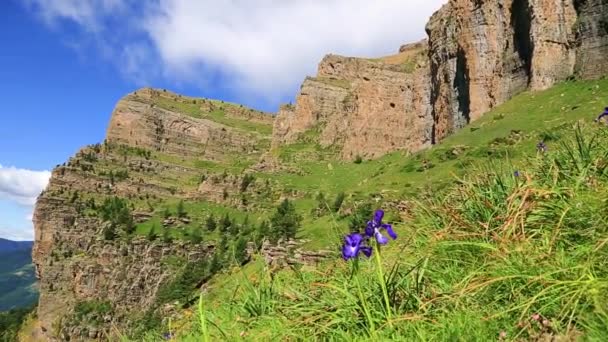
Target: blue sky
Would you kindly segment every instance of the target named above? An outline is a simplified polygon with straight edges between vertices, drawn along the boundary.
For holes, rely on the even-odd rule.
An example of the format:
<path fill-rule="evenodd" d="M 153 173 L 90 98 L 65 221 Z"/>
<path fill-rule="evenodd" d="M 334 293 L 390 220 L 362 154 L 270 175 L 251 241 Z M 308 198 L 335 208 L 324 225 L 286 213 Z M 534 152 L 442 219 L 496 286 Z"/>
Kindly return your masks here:
<path fill-rule="evenodd" d="M 280 2 L 273 0 L 198 1 L 178 0 L 160 0 L 143 2 L 132 0 L 9 0 L 0 2 L 0 100 L 0 238 L 32 239 L 31 214 L 35 197 L 44 187 L 53 167 L 64 162 L 82 146 L 102 141 L 112 109 L 121 96 L 143 86 L 165 88 L 188 95 L 213 98 L 242 103 L 258 109 L 274 112 L 280 103 L 291 101 L 304 77 L 315 73 L 317 64 L 325 53 L 373 57 L 395 53 L 401 44 L 424 38 L 424 22 L 445 0 L 383 0 L 375 2 L 364 0 L 315 0 Z"/>

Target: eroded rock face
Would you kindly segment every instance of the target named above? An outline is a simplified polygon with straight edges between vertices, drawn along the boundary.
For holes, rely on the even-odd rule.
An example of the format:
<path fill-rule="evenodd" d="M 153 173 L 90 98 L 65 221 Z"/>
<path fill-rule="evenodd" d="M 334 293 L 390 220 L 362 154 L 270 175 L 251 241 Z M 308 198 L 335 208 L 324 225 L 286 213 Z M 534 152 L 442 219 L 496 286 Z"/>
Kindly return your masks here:
<path fill-rule="evenodd" d="M 439 141 L 465 124 L 478 118 L 490 109 L 501 104 L 523 90 L 529 89 L 536 90 L 545 89 L 571 77 L 578 77 L 586 79 L 601 77 L 608 72 L 608 63 L 605 57 L 608 46 L 608 25 L 604 24 L 608 15 L 608 3 L 604 0 L 514 0 L 480 1 L 452 0 L 433 16 L 427 26 L 429 37 L 431 68 L 431 77 L 433 82 L 432 99 L 435 127 L 435 141 Z"/>
<path fill-rule="evenodd" d="M 305 79 L 294 106 L 282 106 L 274 125 L 273 138 L 274 146 L 296 142 L 303 132 L 313 129 L 319 134 L 319 142 L 321 146 L 340 146 L 343 159 L 352 159 L 358 156 L 373 158 L 398 149 L 416 151 L 429 145 L 431 140 L 431 127 L 429 97 L 429 75 L 424 44 L 421 43 L 403 47 L 398 55 L 375 60 L 328 55 L 319 64 L 317 77 Z"/>
<path fill-rule="evenodd" d="M 210 116 L 205 114 L 221 111 L 226 118 L 268 124 L 272 124 L 272 116 L 232 105 L 217 103 L 210 100 L 190 100 L 175 94 L 152 89 L 145 88 L 128 95 L 119 101 L 113 112 L 106 136 L 108 142 L 144 148 L 185 157 L 203 158 L 210 160 L 220 160 L 232 153 L 253 153 L 258 152 L 258 137 L 252 132 L 244 132 L 212 120 Z M 182 111 L 191 111 L 192 115 L 184 115 Z"/>
<path fill-rule="evenodd" d="M 104 144 L 91 145 L 82 149 L 68 161 L 54 169 L 48 186 L 38 199 L 34 213 L 35 239 L 33 258 L 39 280 L 40 297 L 38 311 L 41 334 L 48 340 L 67 340 L 108 339 L 111 327 L 127 334 L 133 321 L 149 310 L 158 310 L 157 293 L 162 285 L 178 272 L 176 268 L 206 258 L 213 250 L 213 245 L 188 243 L 178 241 L 168 242 L 127 232 L 125 223 L 112 225 L 111 220 L 104 221 L 101 207 L 105 200 L 116 197 L 124 200 L 135 223 L 141 223 L 153 216 L 154 206 L 167 200 L 213 199 L 210 192 L 199 191 L 203 176 L 214 177 L 224 160 L 232 161 L 236 156 L 242 161 L 259 159 L 264 142 L 268 143 L 272 117 L 243 107 L 211 100 L 186 98 L 169 92 L 150 89 L 141 89 L 123 98 L 117 105 L 112 117 Z M 254 191 L 255 183 L 243 188 L 239 177 L 231 176 L 232 192 Z M 164 233 L 173 228 L 158 227 Z M 115 233 L 106 235 L 110 226 Z M 170 258 L 177 266 L 166 263 Z"/>
<path fill-rule="evenodd" d="M 395 150 L 416 151 L 436 143 L 526 89 L 541 90 L 572 77 L 588 79 L 603 77 L 608 71 L 608 3 L 604 0 L 451 0 L 432 16 L 427 26 L 428 41 L 402 46 L 398 55 L 376 60 L 370 60 L 329 55 L 320 63 L 317 78 L 305 80 L 294 107 L 282 109 L 275 124 L 274 146 L 294 142 L 301 133 L 321 124 L 320 144 L 324 145 L 333 144 L 340 147 L 344 158 L 348 159 L 357 154 L 369 157 L 376 157 Z M 403 55 L 421 53 L 408 61 Z M 410 69 L 406 73 L 395 65 Z"/>
<path fill-rule="evenodd" d="M 179 258 L 185 262 L 200 260 L 212 251 L 213 247 L 176 242 L 169 244 L 158 241 L 152 242 L 142 239 L 106 241 L 103 236 L 104 223 L 97 218 L 84 215 L 78 208 L 78 203 L 58 194 L 58 190 L 65 187 L 65 180 L 69 179 L 76 184 L 84 184 L 88 181 L 70 169 L 64 169 L 62 177 L 57 170 L 47 189 L 38 199 L 33 217 L 35 228 L 35 241 L 33 257 L 39 282 L 40 297 L 37 314 L 43 336 L 49 340 L 84 340 L 101 336 L 108 337 L 110 326 L 123 327 L 127 324 L 132 314 L 140 314 L 150 308 L 161 284 L 176 272 L 163 263 L 168 257 Z M 110 303 L 107 319 L 100 321 L 94 337 L 90 337 L 92 331 L 82 322 L 75 325 L 78 329 L 72 329 L 66 318 L 70 316 L 75 305 L 81 302 Z"/>

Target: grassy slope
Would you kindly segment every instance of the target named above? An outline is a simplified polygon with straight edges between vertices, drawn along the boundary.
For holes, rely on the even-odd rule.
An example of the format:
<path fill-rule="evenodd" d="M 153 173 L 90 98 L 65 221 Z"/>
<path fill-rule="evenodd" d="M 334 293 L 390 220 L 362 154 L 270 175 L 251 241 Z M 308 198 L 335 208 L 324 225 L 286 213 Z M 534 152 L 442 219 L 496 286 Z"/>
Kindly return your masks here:
<path fill-rule="evenodd" d="M 312 192 L 322 189 L 334 194 L 340 191 L 366 196 L 373 193 L 383 193 L 385 199 L 413 198 L 411 194 L 419 194 L 417 203 L 407 215 L 407 222 L 396 225 L 400 238 L 383 252 L 385 267 L 399 263 L 401 268 L 389 282 L 392 306 L 392 319 L 388 323 L 376 274 L 377 269 L 370 260 L 363 262 L 360 280 L 365 294 L 361 303 L 347 263 L 332 261 L 318 269 L 286 270 L 275 274 L 272 287 L 267 273 L 259 273 L 259 264 L 248 264 L 242 271 L 216 278 L 205 298 L 207 319 L 219 326 L 210 328 L 214 337 L 233 339 L 243 333 L 248 340 L 297 339 L 307 336 L 326 339 L 353 340 L 368 338 L 442 340 L 450 339 L 495 340 L 502 331 L 510 338 L 533 339 L 543 335 L 586 335 L 588 339 L 599 338 L 607 326 L 608 308 L 601 294 L 608 289 L 606 270 L 608 263 L 605 191 L 607 177 L 604 168 L 608 142 L 604 130 L 588 126 L 583 133 L 588 142 L 594 134 L 604 134 L 590 152 L 574 147 L 571 154 L 559 144 L 572 140 L 572 123 L 581 119 L 588 123 L 599 112 L 608 96 L 608 81 L 562 83 L 547 91 L 520 95 L 449 138 L 431 150 L 407 157 L 397 153 L 360 164 L 298 160 L 297 154 L 312 147 L 292 148 L 287 154 L 306 174 L 302 176 L 285 173 L 268 176 L 294 189 Z M 296 202 L 306 218 L 303 234 L 318 241 L 317 246 L 332 244 L 330 225 L 346 226 L 346 221 L 327 216 L 317 220 L 307 215 L 314 202 L 310 198 Z M 535 146 L 540 139 L 547 139 L 550 151 L 545 158 L 536 157 Z M 441 188 L 445 190 L 433 196 L 420 190 Z M 457 146 L 465 146 L 464 152 L 454 155 L 450 152 Z M 514 169 L 522 170 L 521 179 L 511 176 Z M 422 168 L 423 160 L 436 166 L 426 170 Z M 195 339 L 199 336 L 195 325 L 189 338 Z M 372 314 L 368 320 L 362 302 Z M 540 313 L 539 321 L 529 318 Z M 465 177 L 458 182 L 454 176 Z"/>
<path fill-rule="evenodd" d="M 354 197 L 365 197 L 371 194 L 379 194 L 386 199 L 408 198 L 418 193 L 440 189 L 454 183 L 454 176 L 461 176 L 469 172 L 471 164 L 508 160 L 512 164 L 516 165 L 527 156 L 535 153 L 536 143 L 540 140 L 557 139 L 550 132 L 581 119 L 591 120 L 606 106 L 602 101 L 608 98 L 608 80 L 594 82 L 571 82 L 560 84 L 546 91 L 524 93 L 492 111 L 474 123 L 451 136 L 433 148 L 410 156 L 400 152 L 390 154 L 379 159 L 356 164 L 331 160 L 321 162 L 312 160 L 308 156 L 315 153 L 331 154 L 327 151 L 309 142 L 287 146 L 274 152 L 303 171 L 304 175 L 281 173 L 270 175 L 260 174 L 259 177 L 270 177 L 286 187 L 307 192 L 324 191 L 330 199 L 342 190 Z M 310 199 L 302 199 L 296 204 L 305 216 L 310 234 L 304 232 L 304 236 L 319 238 L 313 247 L 322 247 L 322 241 L 326 241 L 323 228 L 329 224 L 327 217 L 318 220 L 307 215 L 315 202 Z M 338 220 L 337 225 L 346 229 L 346 220 Z M 456 149 L 465 151 L 455 155 L 451 152 Z M 424 162 L 432 168 L 423 168 Z"/>

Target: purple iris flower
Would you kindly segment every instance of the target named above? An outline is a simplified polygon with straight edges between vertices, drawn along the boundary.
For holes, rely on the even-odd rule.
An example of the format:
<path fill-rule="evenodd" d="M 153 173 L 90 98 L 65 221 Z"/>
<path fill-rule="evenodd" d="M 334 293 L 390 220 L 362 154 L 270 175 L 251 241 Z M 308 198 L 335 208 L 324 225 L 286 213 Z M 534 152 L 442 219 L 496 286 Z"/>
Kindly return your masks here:
<path fill-rule="evenodd" d="M 346 236 L 345 235 L 344 244 L 342 248 L 342 255 L 345 261 L 352 258 L 357 258 L 360 252 L 361 252 L 370 258 L 372 251 L 371 247 L 364 245 L 364 239 L 362 235 L 358 233 L 353 233 Z"/>
<path fill-rule="evenodd" d="M 373 219 L 368 222 L 365 230 L 365 234 L 369 237 L 374 237 L 378 243 L 382 245 L 386 244 L 389 240 L 380 232 L 383 228 L 393 240 L 397 238 L 396 233 L 392 230 L 392 225 L 388 224 L 384 224 L 382 221 L 384 215 L 384 211 L 379 209 L 375 213 Z"/>
<path fill-rule="evenodd" d="M 519 171 L 515 171 L 514 174 L 515 177 L 520 177 L 520 175 L 521 175 Z"/>
<path fill-rule="evenodd" d="M 608 116 L 608 107 L 606 107 L 603 113 L 598 116 L 594 121 L 598 122 L 604 117 Z"/>
<path fill-rule="evenodd" d="M 166 340 L 171 340 L 173 338 L 173 334 L 171 332 L 167 332 L 163 334 L 163 338 Z"/>
<path fill-rule="evenodd" d="M 547 152 L 547 148 L 548 149 L 544 141 L 540 141 L 536 146 L 538 151 L 541 152 Z"/>

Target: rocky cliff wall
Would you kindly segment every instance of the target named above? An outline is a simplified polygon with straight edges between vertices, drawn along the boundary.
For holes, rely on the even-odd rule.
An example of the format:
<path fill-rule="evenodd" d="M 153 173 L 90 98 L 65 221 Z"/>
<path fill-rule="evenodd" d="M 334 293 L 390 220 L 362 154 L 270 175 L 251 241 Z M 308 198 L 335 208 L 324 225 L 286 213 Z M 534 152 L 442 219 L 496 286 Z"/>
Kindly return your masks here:
<path fill-rule="evenodd" d="M 358 156 L 373 158 L 398 149 L 416 151 L 430 145 L 432 124 L 430 116 L 429 94 L 430 90 L 429 73 L 424 42 L 403 47 L 399 54 L 380 59 L 365 59 L 328 55 L 319 64 L 317 76 L 305 80 L 298 95 L 294 106 L 283 106 L 279 112 L 275 121 L 273 133 L 273 146 L 278 146 L 295 142 L 304 131 L 315 129 L 319 134 L 319 142 L 321 146 L 337 145 L 341 147 L 341 156 L 346 159 L 352 159 Z"/>
<path fill-rule="evenodd" d="M 42 335 L 49 340 L 80 340 L 106 338 L 111 334 L 110 326 L 123 330 L 130 320 L 151 308 L 161 284 L 176 272 L 164 263 L 169 258 L 178 258 L 184 262 L 200 260 L 212 251 L 212 247 L 200 244 L 151 242 L 141 238 L 108 241 L 103 238 L 103 229 L 107 225 L 98 218 L 82 212 L 80 203 L 60 194 L 65 184 L 54 179 L 66 179 L 55 173 L 48 188 L 38 199 L 33 219 L 35 226 L 35 244 L 33 256 L 39 281 L 40 298 L 37 313 Z M 107 305 L 102 314 L 97 311 L 87 315 L 75 308 L 79 307 L 97 307 Z M 73 180 L 79 177 L 76 173 L 68 177 Z M 79 183 L 87 184 L 87 179 L 80 179 Z M 71 171 L 63 171 L 66 177 Z"/>
<path fill-rule="evenodd" d="M 144 148 L 176 155 L 214 160 L 219 160 L 233 153 L 254 153 L 258 151 L 260 137 L 254 130 L 246 131 L 231 126 L 230 122 L 251 122 L 263 125 L 272 125 L 272 116 L 235 105 L 209 100 L 188 98 L 168 92 L 148 88 L 144 88 L 126 96 L 118 102 L 112 114 L 106 137 L 109 142 Z M 229 124 L 221 124 L 225 120 Z"/>
<path fill-rule="evenodd" d="M 333 144 L 339 147 L 343 158 L 350 159 L 357 155 L 376 157 L 395 150 L 416 151 L 434 144 L 524 90 L 540 90 L 572 77 L 587 79 L 603 77 L 608 71 L 608 2 L 604 0 L 451 0 L 432 16 L 426 28 L 428 41 L 402 46 L 397 55 L 374 60 L 329 55 L 321 61 L 316 78 L 305 81 L 293 107 L 283 108 L 279 113 L 274 127 L 273 146 L 294 142 L 301 133 L 321 124 L 322 130 L 319 142 L 323 145 Z"/>
<path fill-rule="evenodd" d="M 40 285 L 38 316 L 42 335 L 49 340 L 68 340 L 107 339 L 112 328 L 126 334 L 132 322 L 151 310 L 158 310 L 157 293 L 165 281 L 171 281 L 181 267 L 191 262 L 207 258 L 213 249 L 210 243 L 190 243 L 175 239 L 160 239 L 161 234 L 183 236 L 184 223 L 162 228 L 157 222 L 157 238 L 136 231 L 135 224 L 145 222 L 171 203 L 181 200 L 197 199 L 214 200 L 201 186 L 207 178 L 229 179 L 237 189 L 229 188 L 231 196 L 216 200 L 229 206 L 233 201 L 243 205 L 240 197 L 249 194 L 255 199 L 254 180 L 247 190 L 243 189 L 240 174 L 226 174 L 227 169 L 241 170 L 248 163 L 254 163 L 269 146 L 272 117 L 244 107 L 212 100 L 190 98 L 164 91 L 146 88 L 129 94 L 118 102 L 112 116 L 104 143 L 85 147 L 68 161 L 54 169 L 48 186 L 38 199 L 34 212 L 35 240 L 33 258 Z M 105 215 L 105 201 L 114 198 L 123 200 L 134 222 L 129 233 L 126 224 L 111 221 L 124 214 Z M 105 233 L 111 228 L 114 234 Z"/>

